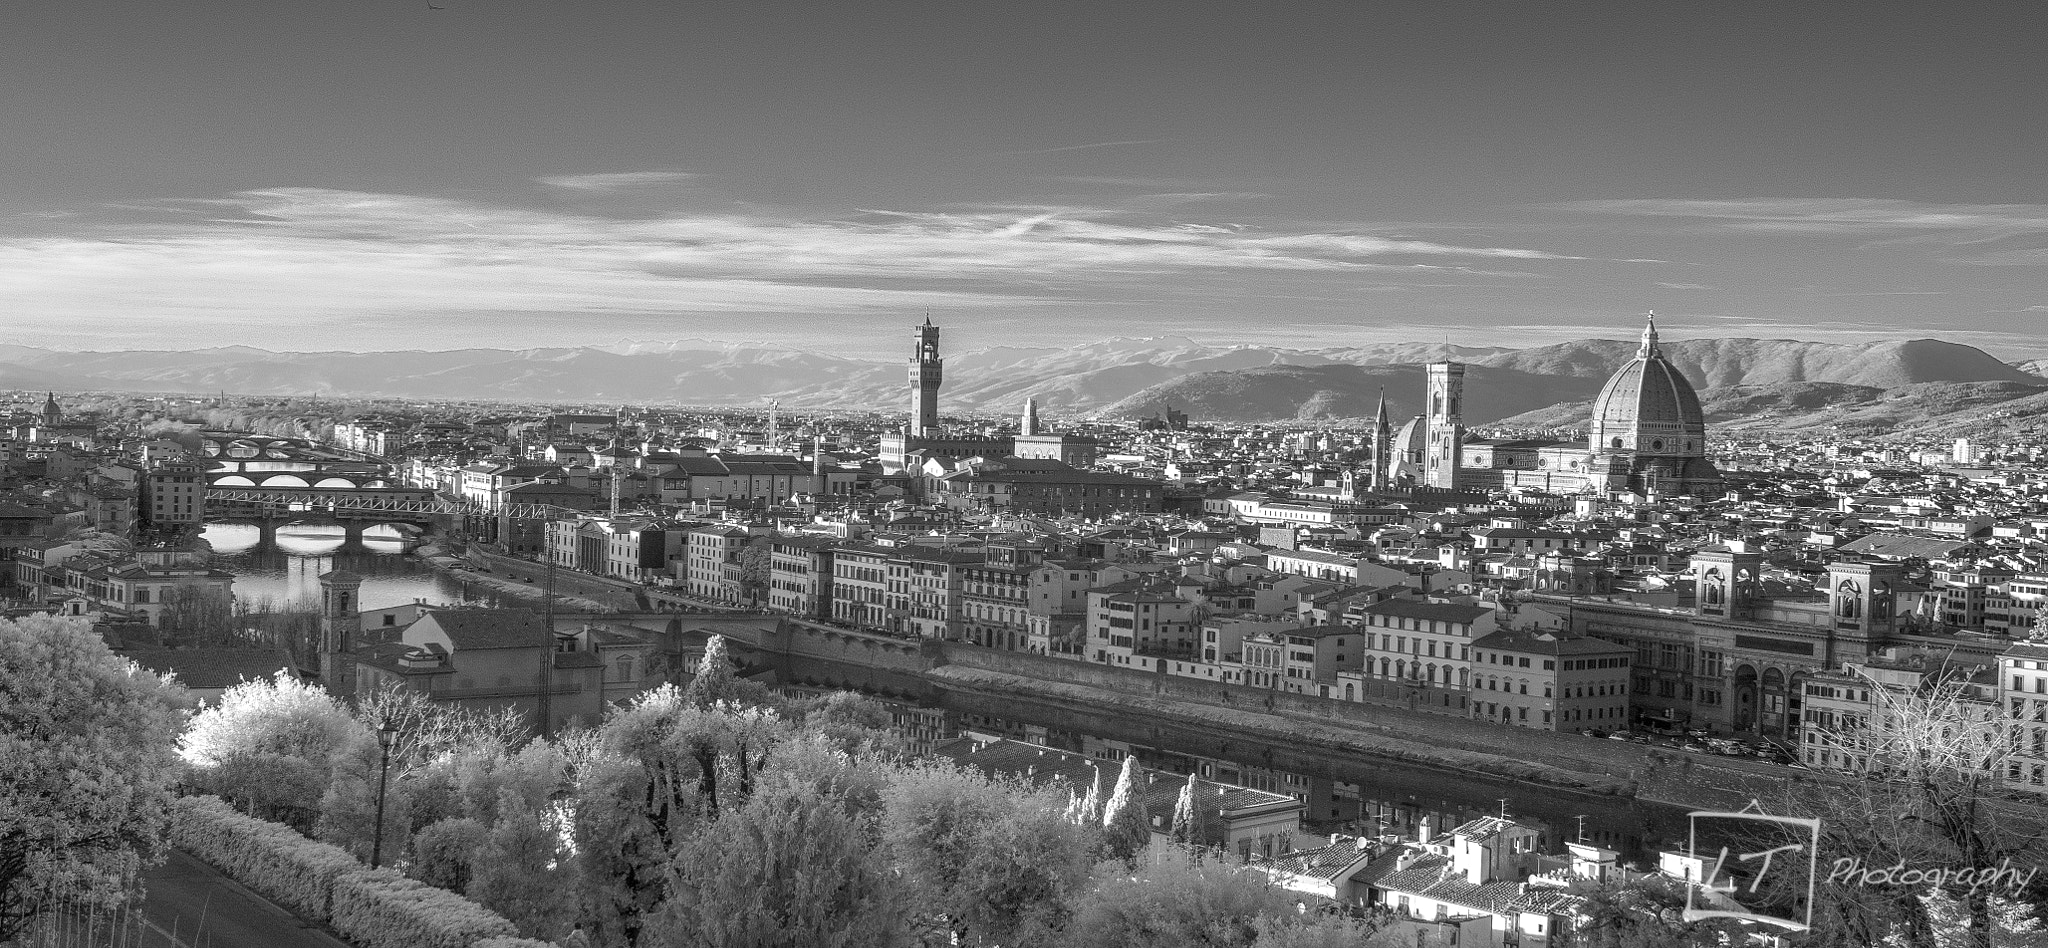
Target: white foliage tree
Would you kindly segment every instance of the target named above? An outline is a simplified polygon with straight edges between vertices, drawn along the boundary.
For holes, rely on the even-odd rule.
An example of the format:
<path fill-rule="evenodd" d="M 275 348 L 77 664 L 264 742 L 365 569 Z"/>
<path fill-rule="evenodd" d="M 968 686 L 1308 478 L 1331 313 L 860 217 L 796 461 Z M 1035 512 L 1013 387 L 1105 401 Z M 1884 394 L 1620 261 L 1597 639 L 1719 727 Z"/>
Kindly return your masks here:
<path fill-rule="evenodd" d="M 188 700 L 183 690 L 112 654 L 85 620 L 39 616 L 0 622 L 0 942 L 8 942 L 28 925 L 39 905 L 63 901 L 118 902 L 134 894 L 142 868 L 160 858 L 177 759 L 174 744 Z"/>

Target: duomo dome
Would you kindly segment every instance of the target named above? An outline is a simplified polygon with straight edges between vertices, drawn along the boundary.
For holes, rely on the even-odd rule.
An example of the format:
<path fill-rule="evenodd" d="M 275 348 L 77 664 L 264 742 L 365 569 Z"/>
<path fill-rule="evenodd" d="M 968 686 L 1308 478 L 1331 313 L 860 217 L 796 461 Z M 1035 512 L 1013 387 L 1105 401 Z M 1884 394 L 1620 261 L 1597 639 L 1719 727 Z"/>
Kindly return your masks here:
<path fill-rule="evenodd" d="M 1689 381 L 1660 351 L 1653 317 L 1645 329 L 1637 356 L 1613 375 L 1594 402 L 1589 431 L 1589 448 L 1596 453 L 1623 451 L 1641 456 L 1700 457 L 1706 453 L 1706 427 L 1698 395 Z"/>

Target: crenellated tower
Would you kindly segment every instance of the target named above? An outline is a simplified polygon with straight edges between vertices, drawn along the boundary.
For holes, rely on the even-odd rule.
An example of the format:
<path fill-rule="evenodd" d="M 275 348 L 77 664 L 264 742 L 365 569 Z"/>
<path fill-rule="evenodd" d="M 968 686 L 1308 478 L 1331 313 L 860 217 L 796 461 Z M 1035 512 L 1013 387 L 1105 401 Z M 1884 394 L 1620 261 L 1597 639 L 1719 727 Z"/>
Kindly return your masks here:
<path fill-rule="evenodd" d="M 912 401 L 907 433 L 914 437 L 936 437 L 940 432 L 938 405 L 938 394 L 943 378 L 943 364 L 938 347 L 939 331 L 927 316 L 923 325 L 916 329 L 914 348 L 909 367 Z"/>

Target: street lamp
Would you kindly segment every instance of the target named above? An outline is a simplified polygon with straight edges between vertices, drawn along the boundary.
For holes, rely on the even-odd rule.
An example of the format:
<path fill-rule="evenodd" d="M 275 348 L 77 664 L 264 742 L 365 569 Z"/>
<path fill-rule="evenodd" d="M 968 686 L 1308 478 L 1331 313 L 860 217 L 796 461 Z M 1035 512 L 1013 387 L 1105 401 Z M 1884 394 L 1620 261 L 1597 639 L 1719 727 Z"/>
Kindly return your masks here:
<path fill-rule="evenodd" d="M 377 730 L 377 739 L 380 749 L 380 775 L 376 806 L 371 869 L 380 868 L 391 746 L 399 731 L 395 723 L 387 717 Z"/>

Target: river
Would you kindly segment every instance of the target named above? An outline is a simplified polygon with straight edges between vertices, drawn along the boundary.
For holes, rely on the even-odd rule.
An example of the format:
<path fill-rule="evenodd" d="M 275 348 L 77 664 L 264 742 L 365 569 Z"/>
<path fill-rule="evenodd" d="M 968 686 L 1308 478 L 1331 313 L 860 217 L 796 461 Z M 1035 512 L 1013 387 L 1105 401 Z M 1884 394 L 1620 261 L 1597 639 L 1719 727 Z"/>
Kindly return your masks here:
<path fill-rule="evenodd" d="M 1548 850 L 1583 833 L 1587 841 L 1617 849 L 1630 859 L 1654 858 L 1655 849 L 1683 843 L 1686 826 L 1683 810 L 1629 799 L 1587 795 L 1479 775 L 1457 774 L 1357 755 L 1271 745 L 1218 735 L 1198 727 L 1163 726 L 1096 713 L 1079 713 L 1050 702 L 993 701 L 958 692 L 944 702 L 967 725 L 1087 753 L 1135 750 L 1144 764 L 1308 797 L 1310 824 L 1320 830 L 1412 833 L 1425 816 L 1439 832 L 1471 818 L 1502 812 L 1543 828 Z M 287 526 L 279 530 L 275 544 L 264 544 L 255 525 L 208 524 L 204 536 L 214 548 L 214 565 L 236 574 L 235 595 L 245 603 L 299 604 L 315 609 L 319 575 L 338 568 L 362 575 L 361 608 L 376 609 L 416 601 L 498 607 L 498 595 L 435 569 L 407 553 L 412 541 L 393 527 L 370 528 L 359 547 L 347 548 L 339 526 Z M 791 668 L 801 677 L 844 679 L 829 669 Z M 906 679 L 900 689 L 914 691 L 917 684 Z"/>
<path fill-rule="evenodd" d="M 364 577 L 359 596 L 362 609 L 377 609 L 422 600 L 438 604 L 500 605 L 498 594 L 487 588 L 466 583 L 407 554 L 414 542 L 396 527 L 380 525 L 366 529 L 362 544 L 348 548 L 341 526 L 292 525 L 279 528 L 275 544 L 262 544 L 260 530 L 252 524 L 208 523 L 202 535 L 214 549 L 213 566 L 235 574 L 235 596 L 241 602 L 252 606 L 267 602 L 282 608 L 295 605 L 308 611 L 316 610 L 319 594 L 318 575 L 340 568 Z"/>

